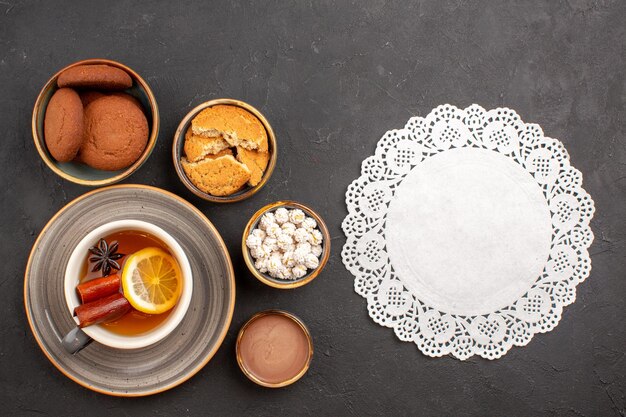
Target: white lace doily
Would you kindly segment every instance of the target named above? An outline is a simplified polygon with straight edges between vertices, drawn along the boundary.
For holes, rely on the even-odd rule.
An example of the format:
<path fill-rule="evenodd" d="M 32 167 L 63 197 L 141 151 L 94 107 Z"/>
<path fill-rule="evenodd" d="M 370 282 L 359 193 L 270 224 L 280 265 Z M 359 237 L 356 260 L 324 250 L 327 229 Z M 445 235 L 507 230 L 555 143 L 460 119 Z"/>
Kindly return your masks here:
<path fill-rule="evenodd" d="M 594 202 L 582 188 L 582 174 L 569 164 L 569 157 L 562 143 L 544 136 L 539 125 L 523 123 L 515 111 L 503 108 L 486 111 L 476 104 L 462 110 L 450 105 L 441 105 L 427 116 L 411 118 L 403 129 L 388 131 L 379 142 L 375 154 L 363 161 L 361 176 L 348 187 L 346 201 L 349 213 L 341 225 L 348 239 L 342 251 L 343 263 L 355 277 L 355 291 L 367 299 L 369 315 L 379 324 L 393 329 L 401 340 L 414 342 L 424 354 L 437 357 L 448 354 L 463 360 L 477 354 L 488 359 L 497 359 L 514 346 L 525 346 L 537 332 L 548 332 L 559 323 L 563 307 L 575 301 L 577 284 L 588 276 L 591 266 L 587 249 L 594 238 L 588 224 L 594 212 Z"/>

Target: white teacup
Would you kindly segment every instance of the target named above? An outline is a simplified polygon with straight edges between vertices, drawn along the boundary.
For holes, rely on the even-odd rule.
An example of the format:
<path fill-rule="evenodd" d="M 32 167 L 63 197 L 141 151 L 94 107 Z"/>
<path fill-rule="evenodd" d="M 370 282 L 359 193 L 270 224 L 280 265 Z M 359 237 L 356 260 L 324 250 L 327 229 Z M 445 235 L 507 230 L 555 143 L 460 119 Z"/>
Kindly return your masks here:
<path fill-rule="evenodd" d="M 133 349 L 142 348 L 153 344 L 163 339 L 175 329 L 181 321 L 186 313 L 190 304 L 192 294 L 193 282 L 191 269 L 188 259 L 178 242 L 170 235 L 162 229 L 144 221 L 130 219 L 110 222 L 95 229 L 86 235 L 78 244 L 71 255 L 65 272 L 64 287 L 65 299 L 71 315 L 76 307 L 81 304 L 75 288 L 80 282 L 85 260 L 88 254 L 88 249 L 97 244 L 99 239 L 113 233 L 128 230 L 146 232 L 160 239 L 167 247 L 178 262 L 182 273 L 183 286 L 180 298 L 168 317 L 155 328 L 145 333 L 134 335 L 123 335 L 108 331 L 105 326 L 94 325 L 79 329 L 72 330 L 63 341 L 65 348 L 72 353 L 77 352 L 92 339 L 104 345 L 121 349 Z M 74 320 L 78 323 L 78 319 L 74 316 Z"/>

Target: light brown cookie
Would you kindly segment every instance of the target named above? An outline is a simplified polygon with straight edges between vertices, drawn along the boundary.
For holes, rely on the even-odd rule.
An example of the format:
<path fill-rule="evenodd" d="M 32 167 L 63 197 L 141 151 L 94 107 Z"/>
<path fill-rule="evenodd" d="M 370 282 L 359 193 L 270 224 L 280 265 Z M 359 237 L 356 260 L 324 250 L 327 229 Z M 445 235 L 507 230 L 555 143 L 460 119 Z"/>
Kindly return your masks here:
<path fill-rule="evenodd" d="M 250 178 L 251 172 L 245 165 L 235 160 L 234 156 L 228 155 L 213 159 L 208 158 L 197 162 L 190 162 L 185 158 L 181 159 L 183 169 L 192 183 L 202 191 L 215 196 L 226 196 L 232 194 L 242 188 Z"/>
<path fill-rule="evenodd" d="M 107 94 L 98 91 L 90 90 L 80 91 L 79 95 L 83 104 L 83 107 L 85 107 L 94 101 L 100 98 L 108 96 L 114 96 L 119 97 L 125 99 L 129 101 L 134 105 L 138 107 L 144 113 L 144 108 L 140 102 L 137 98 L 129 94 L 122 92 L 115 92 Z"/>
<path fill-rule="evenodd" d="M 60 88 L 64 87 L 83 88 L 89 88 L 109 90 L 123 90 L 132 87 L 132 80 L 129 74 L 122 69 L 106 65 L 79 65 L 67 69 L 60 74 L 57 80 L 57 84 Z"/>
<path fill-rule="evenodd" d="M 233 156 L 233 152 L 231 148 L 227 148 L 215 154 L 210 154 L 205 156 L 203 159 L 216 159 L 220 157 L 228 155 Z"/>
<path fill-rule="evenodd" d="M 261 152 L 249 150 L 237 145 L 237 154 L 236 159 L 247 166 L 251 172 L 251 176 L 248 185 L 252 186 L 256 186 L 261 180 L 268 163 L 270 156 L 269 152 Z"/>
<path fill-rule="evenodd" d="M 229 148 L 230 145 L 220 136 L 213 138 L 202 137 L 193 134 L 191 126 L 186 130 L 184 145 L 184 151 L 187 158 L 190 162 L 196 162 L 208 156 L 209 155 L 216 154 L 224 150 Z"/>
<path fill-rule="evenodd" d="M 148 141 L 149 129 L 146 117 L 140 108 L 132 101 L 126 98 L 110 95 L 99 99 L 89 104 L 85 110 L 85 138 L 80 150 L 79 159 L 93 168 L 105 170 L 117 170 L 125 168 L 133 164 L 142 154 Z"/>
<path fill-rule="evenodd" d="M 229 105 L 215 105 L 201 111 L 192 121 L 192 130 L 195 135 L 206 137 L 215 137 L 221 134 L 228 143 L 232 146 L 241 146 L 247 149 L 263 152 L 267 152 L 268 148 L 267 133 L 263 125 L 258 118 L 241 107 Z"/>
<path fill-rule="evenodd" d="M 102 93 L 97 91 L 87 90 L 89 91 L 83 91 L 79 92 L 79 95 L 84 108 L 85 107 L 92 102 L 96 100 L 105 96 L 106 95 Z"/>
<path fill-rule="evenodd" d="M 122 98 L 129 101 L 139 108 L 144 113 L 144 109 L 142 105 L 139 100 L 135 97 L 129 94 L 122 92 L 115 92 L 108 95 L 113 96 L 114 96 Z"/>
<path fill-rule="evenodd" d="M 47 148 L 54 159 L 60 162 L 64 162 L 71 161 L 76 155 L 80 148 L 83 141 L 84 122 L 83 119 L 83 106 L 80 97 L 74 90 L 67 88 L 61 88 L 56 91 L 51 98 L 48 104 L 44 118 L 44 140 Z"/>

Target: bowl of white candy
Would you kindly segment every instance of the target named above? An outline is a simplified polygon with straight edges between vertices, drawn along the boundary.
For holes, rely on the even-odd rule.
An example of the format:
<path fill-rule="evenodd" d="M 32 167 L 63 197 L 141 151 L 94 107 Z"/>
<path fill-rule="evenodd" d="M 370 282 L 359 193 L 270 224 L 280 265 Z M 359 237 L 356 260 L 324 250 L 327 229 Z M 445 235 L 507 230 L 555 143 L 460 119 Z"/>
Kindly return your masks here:
<path fill-rule="evenodd" d="M 292 201 L 280 201 L 267 205 L 256 212 L 249 221 L 244 231 L 242 239 L 242 250 L 246 264 L 254 276 L 262 282 L 273 287 L 283 289 L 297 288 L 310 282 L 317 277 L 327 263 L 330 253 L 330 235 L 322 218 L 312 209 L 300 203 Z"/>

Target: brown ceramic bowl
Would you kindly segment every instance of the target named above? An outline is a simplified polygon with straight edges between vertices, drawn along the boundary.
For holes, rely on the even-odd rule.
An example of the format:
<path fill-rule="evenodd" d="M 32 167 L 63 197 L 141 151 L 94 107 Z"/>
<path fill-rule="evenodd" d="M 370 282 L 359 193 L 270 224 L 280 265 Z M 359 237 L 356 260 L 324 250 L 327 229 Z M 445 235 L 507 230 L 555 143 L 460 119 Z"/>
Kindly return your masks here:
<path fill-rule="evenodd" d="M 89 186 L 99 186 L 110 185 L 125 179 L 137 170 L 147 160 L 155 146 L 159 131 L 160 123 L 158 107 L 152 91 L 146 81 L 132 69 L 118 62 L 105 59 L 88 59 L 71 64 L 59 71 L 50 78 L 41 91 L 35 103 L 32 118 L 32 132 L 36 148 L 41 158 L 52 171 L 66 180 L 79 184 Z M 95 169 L 83 164 L 75 162 L 58 162 L 48 152 L 44 139 L 44 118 L 47 106 L 52 95 L 58 89 L 57 80 L 60 73 L 69 68 L 89 64 L 104 64 L 122 69 L 129 74 L 133 82 L 133 87 L 124 91 L 139 100 L 143 107 L 148 121 L 149 131 L 149 137 L 147 145 L 139 159 L 130 166 L 124 169 L 116 171 L 107 171 Z"/>
<path fill-rule="evenodd" d="M 270 388 L 281 388 L 292 384 L 300 379 L 309 369 L 314 350 L 311 334 L 305 324 L 296 316 L 288 312 L 281 310 L 267 310 L 258 313 L 253 316 L 243 325 L 238 334 L 236 345 L 236 356 L 238 364 L 242 372 L 252 381 L 262 386 Z M 261 380 L 248 369 L 240 351 L 240 343 L 245 332 L 251 323 L 260 318 L 268 315 L 280 315 L 290 319 L 298 325 L 302 330 L 309 343 L 309 354 L 308 359 L 305 365 L 298 374 L 291 378 L 277 383 L 271 383 Z"/>
<path fill-rule="evenodd" d="M 233 99 L 222 98 L 208 101 L 197 106 L 188 113 L 179 124 L 174 136 L 172 151 L 173 161 L 178 176 L 183 184 L 192 192 L 199 197 L 205 200 L 218 203 L 229 203 L 241 201 L 250 197 L 259 191 L 267 182 L 273 173 L 277 159 L 277 147 L 275 135 L 271 126 L 265 117 L 254 107 L 244 102 Z M 193 118 L 202 110 L 220 104 L 231 105 L 240 107 L 252 114 L 262 123 L 266 131 L 268 138 L 268 146 L 270 154 L 270 158 L 268 165 L 260 182 L 254 187 L 246 186 L 242 189 L 228 196 L 214 196 L 204 192 L 194 185 L 186 175 L 182 167 L 181 158 L 184 154 L 184 149 L 185 134 Z"/>
<path fill-rule="evenodd" d="M 309 283 L 319 275 L 325 266 L 330 256 L 330 233 L 323 219 L 312 209 L 300 203 L 293 201 L 280 201 L 266 205 L 254 214 L 248 222 L 244 230 L 242 238 L 242 250 L 245 262 L 248 268 L 257 279 L 265 284 L 275 288 L 284 289 L 291 289 L 300 287 Z M 255 228 L 260 220 L 261 216 L 267 212 L 272 212 L 281 207 L 289 209 L 301 209 L 308 216 L 316 220 L 319 229 L 323 236 L 322 249 L 318 267 L 310 271 L 304 276 L 295 280 L 287 280 L 275 278 L 266 273 L 260 272 L 254 265 L 254 259 L 251 254 L 249 249 L 246 245 L 246 239 Z"/>

